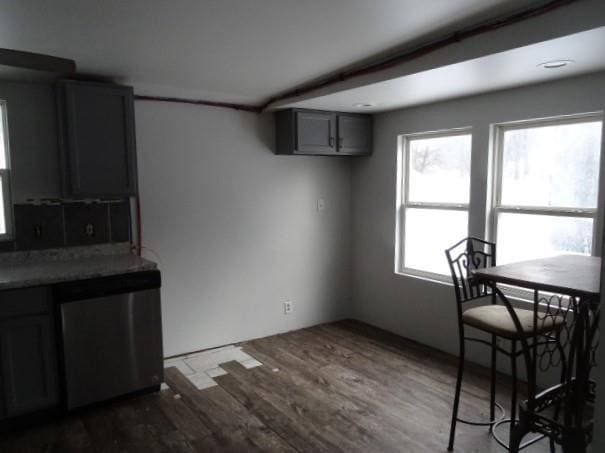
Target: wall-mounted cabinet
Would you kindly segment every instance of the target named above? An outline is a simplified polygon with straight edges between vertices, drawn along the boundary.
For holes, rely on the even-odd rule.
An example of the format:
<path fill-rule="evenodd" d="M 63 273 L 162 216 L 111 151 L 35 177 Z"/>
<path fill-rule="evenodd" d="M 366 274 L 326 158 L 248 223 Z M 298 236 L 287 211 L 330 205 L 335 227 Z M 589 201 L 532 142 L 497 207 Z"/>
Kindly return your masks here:
<path fill-rule="evenodd" d="M 299 109 L 291 109 L 276 112 L 276 154 L 314 155 L 337 156 L 357 156 L 370 155 L 372 151 L 372 119 L 371 115 L 333 112 Z"/>
<path fill-rule="evenodd" d="M 136 161 L 133 92 L 131 87 L 109 84 L 67 80 L 58 82 L 59 130 L 63 177 L 63 194 L 67 197 L 103 197 L 130 196 L 136 193 Z"/>

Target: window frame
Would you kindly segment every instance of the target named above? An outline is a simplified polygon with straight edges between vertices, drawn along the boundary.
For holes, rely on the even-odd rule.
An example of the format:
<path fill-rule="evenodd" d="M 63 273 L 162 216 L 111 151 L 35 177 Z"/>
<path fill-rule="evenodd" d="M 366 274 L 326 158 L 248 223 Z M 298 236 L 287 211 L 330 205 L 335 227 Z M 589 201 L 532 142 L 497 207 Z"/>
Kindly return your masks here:
<path fill-rule="evenodd" d="M 502 189 L 504 141 L 505 131 L 527 129 L 539 127 L 575 124 L 596 121 L 600 121 L 605 129 L 603 122 L 604 117 L 603 112 L 591 112 L 571 115 L 566 115 L 493 124 L 492 129 L 493 133 L 492 140 L 492 160 L 491 177 L 488 181 L 488 187 L 491 192 L 491 197 L 488 211 L 486 236 L 488 240 L 497 243 L 498 218 L 500 213 L 507 213 L 532 215 L 543 215 L 557 217 L 585 218 L 592 219 L 592 244 L 590 256 L 597 256 L 600 251 L 599 227 L 602 213 L 599 209 L 601 187 L 604 179 L 602 164 L 604 156 L 601 155 L 603 151 L 603 142 L 599 154 L 599 173 L 597 183 L 597 208 L 583 208 L 532 206 L 502 205 Z M 525 291 L 520 291 L 521 295 L 526 296 Z"/>
<path fill-rule="evenodd" d="M 409 267 L 405 267 L 405 225 L 407 209 L 425 209 L 463 211 L 467 213 L 467 234 L 470 226 L 470 191 L 472 180 L 473 127 L 469 126 L 433 131 L 403 134 L 398 137 L 396 203 L 396 249 L 394 266 L 396 274 L 421 278 L 442 283 L 451 283 L 451 275 L 438 273 Z M 451 137 L 470 134 L 471 140 L 471 147 L 469 161 L 469 201 L 465 203 L 433 202 L 427 202 L 409 201 L 409 182 L 410 154 L 409 150 L 410 142 L 416 139 Z"/>
<path fill-rule="evenodd" d="M 0 168 L 0 183 L 2 187 L 2 207 L 4 210 L 5 228 L 6 232 L 0 235 L 0 242 L 3 242 L 13 240 L 13 225 L 11 187 L 10 180 L 11 172 L 10 153 L 9 140 L 8 115 L 7 101 L 0 98 L 0 125 L 3 129 L 3 140 L 6 168 Z"/>

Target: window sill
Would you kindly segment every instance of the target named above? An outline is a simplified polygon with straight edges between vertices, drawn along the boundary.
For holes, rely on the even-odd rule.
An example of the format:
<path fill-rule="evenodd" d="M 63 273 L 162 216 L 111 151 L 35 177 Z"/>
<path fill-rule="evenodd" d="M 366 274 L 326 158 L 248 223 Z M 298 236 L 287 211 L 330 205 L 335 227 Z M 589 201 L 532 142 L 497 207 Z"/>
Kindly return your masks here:
<path fill-rule="evenodd" d="M 452 280 L 449 275 L 445 275 L 411 269 L 403 269 L 399 270 L 395 270 L 394 273 L 395 275 L 405 277 L 419 279 L 427 282 L 434 283 L 442 285 L 452 286 Z"/>
<path fill-rule="evenodd" d="M 450 275 L 437 274 L 413 269 L 403 269 L 401 270 L 395 270 L 394 273 L 396 276 L 417 279 L 425 282 L 453 287 L 453 283 Z M 517 305 L 519 307 L 532 309 L 534 302 L 534 292 L 532 290 L 504 285 L 499 285 L 499 288 L 503 291 L 504 295 Z"/>
<path fill-rule="evenodd" d="M 397 276 L 416 279 L 431 283 L 452 287 L 453 283 L 450 276 L 414 270 L 415 269 L 405 269 L 393 272 Z M 531 306 L 534 304 L 534 294 L 532 290 L 507 286 L 505 285 L 502 289 L 505 296 L 516 303 Z"/>

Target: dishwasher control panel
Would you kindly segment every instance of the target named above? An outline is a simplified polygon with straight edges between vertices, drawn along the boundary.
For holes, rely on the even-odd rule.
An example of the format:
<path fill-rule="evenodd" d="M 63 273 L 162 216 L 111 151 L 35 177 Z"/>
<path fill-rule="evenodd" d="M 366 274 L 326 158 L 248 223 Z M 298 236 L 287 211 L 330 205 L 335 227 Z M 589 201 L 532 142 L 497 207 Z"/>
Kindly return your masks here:
<path fill-rule="evenodd" d="M 66 282 L 55 285 L 54 290 L 54 298 L 59 302 L 67 302 L 106 296 L 128 292 L 132 292 L 160 288 L 161 284 L 161 273 L 157 270 L 137 272 L 83 280 Z"/>

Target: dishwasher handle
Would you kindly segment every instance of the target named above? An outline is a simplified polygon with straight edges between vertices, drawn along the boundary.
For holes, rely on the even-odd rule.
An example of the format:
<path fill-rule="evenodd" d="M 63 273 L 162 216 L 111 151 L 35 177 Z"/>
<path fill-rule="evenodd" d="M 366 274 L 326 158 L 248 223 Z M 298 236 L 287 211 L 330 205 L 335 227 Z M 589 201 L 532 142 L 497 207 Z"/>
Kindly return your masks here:
<path fill-rule="evenodd" d="M 159 288 L 161 287 L 161 275 L 159 270 L 147 271 L 121 274 L 112 276 L 60 283 L 54 286 L 53 291 L 55 300 L 60 303 L 94 298 L 107 296 L 115 294 L 129 293 L 133 292 Z"/>

